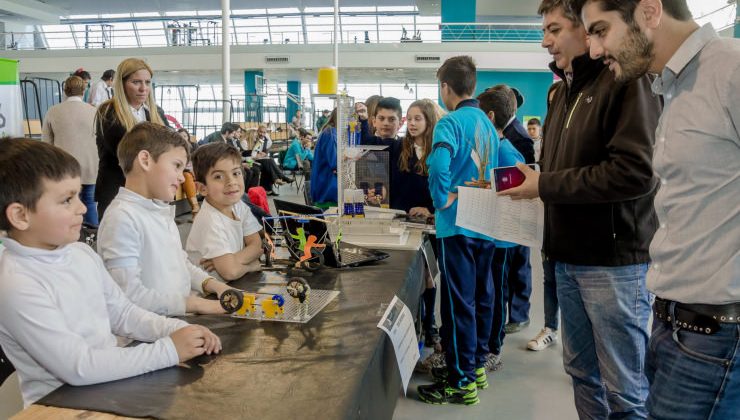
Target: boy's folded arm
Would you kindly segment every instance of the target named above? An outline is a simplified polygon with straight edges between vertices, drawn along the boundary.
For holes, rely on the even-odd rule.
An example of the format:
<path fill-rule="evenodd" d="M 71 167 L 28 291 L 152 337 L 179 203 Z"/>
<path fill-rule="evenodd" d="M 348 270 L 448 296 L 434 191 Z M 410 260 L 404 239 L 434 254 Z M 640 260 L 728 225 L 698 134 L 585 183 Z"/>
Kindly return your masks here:
<path fill-rule="evenodd" d="M 151 344 L 144 344 L 134 347 L 120 348 L 113 343 L 108 347 L 91 347 L 83 337 L 68 328 L 65 317 L 43 291 L 26 288 L 13 294 L 12 305 L 4 305 L 0 312 L 4 325 L 14 340 L 37 362 L 61 381 L 74 385 L 85 385 L 115 380 L 129 377 L 175 365 L 179 360 L 175 346 L 170 337 L 164 337 Z"/>
<path fill-rule="evenodd" d="M 234 253 L 228 253 L 212 258 L 213 264 L 220 276 L 226 280 L 235 280 L 240 278 L 248 272 L 254 270 L 253 262 L 257 260 L 262 253 L 262 242 L 259 233 L 253 233 L 244 238 L 245 247 L 239 251 Z"/>

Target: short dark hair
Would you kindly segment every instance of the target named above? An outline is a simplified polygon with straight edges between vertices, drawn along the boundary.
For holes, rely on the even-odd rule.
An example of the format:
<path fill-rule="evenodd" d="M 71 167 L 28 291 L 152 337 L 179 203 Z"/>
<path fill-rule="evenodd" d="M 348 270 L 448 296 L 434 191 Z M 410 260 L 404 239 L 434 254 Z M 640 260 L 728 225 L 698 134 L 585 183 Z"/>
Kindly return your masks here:
<path fill-rule="evenodd" d="M 632 26 L 636 25 L 634 14 L 637 6 L 641 0 L 570 0 L 571 7 L 576 15 L 580 17 L 583 7 L 590 2 L 598 3 L 602 11 L 615 11 L 619 13 L 625 23 Z M 662 6 L 664 11 L 673 18 L 680 21 L 687 21 L 692 19 L 692 15 L 686 0 L 662 0 Z"/>
<path fill-rule="evenodd" d="M 241 164 L 241 153 L 234 147 L 228 144 L 221 142 L 217 142 L 204 145 L 198 148 L 193 155 L 192 159 L 193 169 L 196 181 L 206 184 L 206 178 L 208 171 L 216 165 L 219 160 L 224 159 L 231 159 Z"/>
<path fill-rule="evenodd" d="M 102 76 L 101 79 L 105 81 L 111 80 L 114 78 L 115 74 L 115 70 L 111 69 L 109 69 L 105 71 Z"/>
<path fill-rule="evenodd" d="M 402 117 L 403 111 L 400 100 L 396 98 L 392 97 L 383 97 L 378 103 L 375 109 L 375 115 L 377 115 L 379 109 L 384 109 L 391 110 L 396 112 L 401 119 Z"/>
<path fill-rule="evenodd" d="M 222 124 L 220 131 L 221 134 L 226 134 L 232 132 L 238 131 L 241 127 L 239 125 L 231 122 L 226 122 Z"/>
<path fill-rule="evenodd" d="M 301 138 L 306 137 L 304 136 L 311 135 L 312 137 L 312 133 L 307 130 L 303 128 L 299 128 L 298 131 L 300 139 Z"/>
<path fill-rule="evenodd" d="M 476 67 L 475 63 L 472 57 L 468 56 L 457 56 L 447 59 L 437 71 L 436 75 L 438 80 L 442 83 L 446 83 L 457 96 L 469 96 L 473 94 L 477 82 Z"/>
<path fill-rule="evenodd" d="M 163 154 L 177 147 L 182 147 L 186 152 L 189 160 L 189 154 L 190 146 L 186 140 L 167 127 L 149 122 L 141 122 L 134 126 L 123 138 L 119 144 L 117 150 L 117 156 L 119 161 L 119 165 L 126 175 L 133 169 L 133 164 L 141 150 L 147 150 L 155 161 Z"/>
<path fill-rule="evenodd" d="M 80 77 L 81 78 L 86 81 L 91 80 L 91 77 L 89 72 L 84 70 L 85 69 L 79 68 L 81 69 L 78 69 L 73 73 L 71 75 Z"/>
<path fill-rule="evenodd" d="M 517 105 L 517 100 L 515 95 L 511 88 L 506 85 L 500 84 L 487 89 L 477 97 L 480 105 L 480 109 L 486 113 L 494 111 L 494 125 L 499 129 L 503 129 L 511 118 L 516 113 Z"/>
<path fill-rule="evenodd" d="M 573 23 L 574 26 L 580 26 L 582 23 L 578 13 L 577 13 L 572 6 L 573 0 L 543 0 L 538 8 L 537 15 L 543 16 L 554 11 L 559 8 L 561 9 L 564 16 Z"/>
<path fill-rule="evenodd" d="M 48 143 L 24 138 L 2 138 L 0 142 L 0 203 L 0 230 L 10 230 L 12 226 L 6 216 L 7 207 L 13 203 L 19 203 L 33 212 L 44 191 L 43 180 L 58 181 L 71 177 L 79 177 L 81 173 L 80 165 L 74 157 L 65 151 Z"/>
<path fill-rule="evenodd" d="M 527 125 L 536 125 L 541 127 L 541 123 L 540 119 L 536 118 L 532 118 L 527 121 Z"/>

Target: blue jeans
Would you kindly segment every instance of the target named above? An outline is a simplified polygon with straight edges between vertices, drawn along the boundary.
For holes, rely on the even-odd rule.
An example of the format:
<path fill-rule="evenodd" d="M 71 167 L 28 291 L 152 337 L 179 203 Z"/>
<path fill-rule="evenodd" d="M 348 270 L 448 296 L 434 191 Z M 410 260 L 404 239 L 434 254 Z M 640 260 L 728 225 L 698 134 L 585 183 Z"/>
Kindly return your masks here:
<path fill-rule="evenodd" d="M 530 250 L 527 246 L 518 245 L 507 249 L 510 261 L 508 274 L 504 286 L 503 294 L 508 304 L 508 323 L 521 323 L 529 320 L 530 298 L 532 290 L 531 277 Z"/>
<path fill-rule="evenodd" d="M 647 403 L 650 418 L 659 419 L 709 419 L 713 420 L 736 419 L 740 416 L 740 348 L 740 324 L 722 324 L 719 331 L 711 335 L 683 330 L 659 319 L 654 319 L 652 333 L 649 343 L 646 371 L 650 384 L 650 393 Z"/>
<path fill-rule="evenodd" d="M 648 392 L 648 384 L 644 369 L 648 338 L 647 323 L 651 311 L 649 294 L 645 285 L 646 264 L 641 264 L 615 267 L 583 266 L 554 262 L 558 297 L 561 309 L 562 323 L 563 355 L 565 371 L 572 377 L 576 409 L 581 419 L 604 419 L 608 418 L 635 419 L 646 418 L 645 402 Z"/>
<path fill-rule="evenodd" d="M 544 312 L 545 326 L 553 330 L 557 330 L 559 327 L 559 315 L 558 317 L 559 307 L 557 293 L 555 271 L 555 263 L 548 259 L 543 253 L 542 257 L 542 261 L 544 277 Z"/>
<path fill-rule="evenodd" d="M 87 211 L 83 217 L 83 221 L 84 223 L 94 227 L 97 227 L 99 223 L 97 209 L 94 197 L 95 193 L 95 184 L 86 184 L 82 186 L 79 196 L 82 203 L 87 207 Z"/>

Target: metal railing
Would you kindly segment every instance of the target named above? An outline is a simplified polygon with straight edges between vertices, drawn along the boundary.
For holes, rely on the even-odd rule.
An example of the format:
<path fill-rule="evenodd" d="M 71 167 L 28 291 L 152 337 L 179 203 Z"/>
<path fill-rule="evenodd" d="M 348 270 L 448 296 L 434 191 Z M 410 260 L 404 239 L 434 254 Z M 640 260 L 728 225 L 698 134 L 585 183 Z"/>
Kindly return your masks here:
<path fill-rule="evenodd" d="M 5 40 L 0 47 L 9 50 L 77 49 L 118 48 L 216 46 L 221 44 L 221 23 L 214 21 L 194 21 L 186 23 L 163 22 L 160 28 L 141 28 L 134 25 L 119 29 L 115 24 L 71 25 L 65 30 L 52 30 L 40 27 L 35 32 L 0 32 L 0 40 Z M 343 24 L 339 35 L 341 44 L 386 43 L 494 42 L 540 42 L 542 37 L 539 23 L 484 23 L 426 24 L 414 25 L 380 22 L 376 25 L 360 24 Z M 286 26 L 276 27 L 250 25 L 249 22 L 234 22 L 231 31 L 231 45 L 320 44 L 333 44 L 333 32 L 325 25 Z"/>

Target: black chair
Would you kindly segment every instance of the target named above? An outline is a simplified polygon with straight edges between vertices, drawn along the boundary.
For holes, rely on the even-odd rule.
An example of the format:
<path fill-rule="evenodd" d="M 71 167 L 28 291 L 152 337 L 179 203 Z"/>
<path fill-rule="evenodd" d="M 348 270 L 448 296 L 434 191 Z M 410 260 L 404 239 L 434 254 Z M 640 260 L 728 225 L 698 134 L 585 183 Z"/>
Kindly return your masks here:
<path fill-rule="evenodd" d="M 0 387 L 4 383 L 9 376 L 15 371 L 14 367 L 3 352 L 2 347 L 0 347 Z"/>

